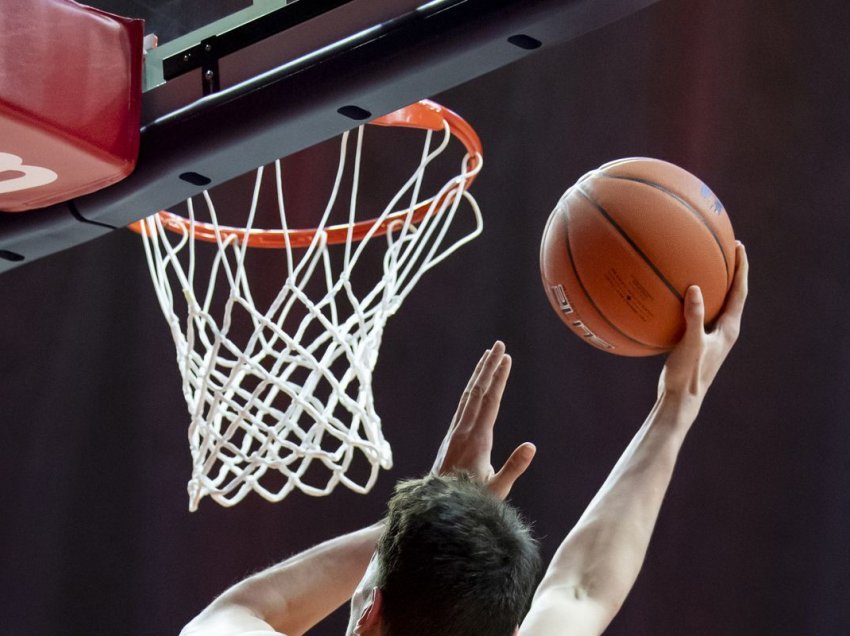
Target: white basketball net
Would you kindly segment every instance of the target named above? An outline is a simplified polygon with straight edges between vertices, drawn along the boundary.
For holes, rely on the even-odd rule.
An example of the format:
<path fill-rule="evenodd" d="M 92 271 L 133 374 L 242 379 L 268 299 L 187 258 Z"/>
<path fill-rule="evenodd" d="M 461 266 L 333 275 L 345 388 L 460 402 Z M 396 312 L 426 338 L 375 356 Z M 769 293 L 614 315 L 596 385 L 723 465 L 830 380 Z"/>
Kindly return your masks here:
<path fill-rule="evenodd" d="M 195 242 L 195 203 L 188 200 L 189 226 L 180 234 L 166 231 L 160 214 L 144 219 L 142 236 L 149 268 L 159 302 L 174 338 L 185 397 L 191 417 L 188 433 L 193 466 L 188 486 L 190 511 L 207 494 L 224 507 L 236 504 L 253 490 L 269 501 L 280 501 L 295 488 L 311 495 L 328 495 L 339 482 L 360 494 L 370 491 L 380 468 L 392 467 L 392 455 L 373 404 L 372 377 L 386 320 L 394 313 L 423 274 L 482 231 L 480 208 L 463 187 L 471 175 L 468 156 L 462 160 L 460 175 L 447 182 L 436 196 L 425 198 L 421 192 L 426 167 L 450 144 L 448 124 L 440 142 L 432 149 L 434 133 L 427 130 L 420 164 L 378 217 L 364 239 L 353 242 L 350 230 L 345 244 L 328 245 L 326 231 L 330 213 L 339 196 L 346 162 L 349 133 L 342 135 L 339 165 L 332 193 L 310 246 L 294 249 L 287 238 L 278 272 L 264 272 L 265 284 L 277 273 L 282 280 L 280 291 L 268 307 L 256 307 L 245 267 L 253 250 L 244 241 L 220 231 L 215 206 L 208 191 L 202 197 L 216 232 L 216 244 Z M 385 241 L 383 265 L 368 293 L 357 298 L 351 282 L 359 259 L 373 238 Z M 474 228 L 459 238 L 446 239 L 462 198 L 468 202 L 474 217 Z M 357 130 L 348 223 L 354 223 L 364 126 Z M 357 482 L 347 473 L 358 451 L 368 460 L 369 476 Z M 287 231 L 280 160 L 274 164 L 281 229 Z M 254 331 L 244 342 L 236 342 L 231 333 L 232 322 L 248 319 Z M 259 168 L 245 229 L 253 230 L 263 170 Z M 200 272 L 195 250 L 216 250 L 209 271 Z M 431 203 L 427 215 L 418 225 L 410 221 L 415 207 L 424 201 Z M 376 227 L 397 212 L 402 213 L 384 237 L 375 236 Z M 181 319 L 175 307 L 175 291 L 184 298 L 189 313 Z M 327 481 L 314 484 L 317 466 Z M 309 298 L 308 286 L 321 292 Z"/>

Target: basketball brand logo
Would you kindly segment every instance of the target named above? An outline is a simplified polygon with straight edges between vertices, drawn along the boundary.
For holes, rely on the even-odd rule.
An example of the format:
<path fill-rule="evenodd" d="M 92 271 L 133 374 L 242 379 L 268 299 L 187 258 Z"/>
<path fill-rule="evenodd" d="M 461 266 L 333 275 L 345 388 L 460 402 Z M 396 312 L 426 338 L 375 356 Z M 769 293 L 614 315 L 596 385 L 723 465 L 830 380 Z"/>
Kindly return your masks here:
<path fill-rule="evenodd" d="M 566 314 L 570 314 L 573 313 L 573 309 L 570 303 L 562 286 L 560 285 L 556 285 L 551 288 L 559 305 L 562 312 Z"/>
<path fill-rule="evenodd" d="M 58 178 L 58 174 L 47 168 L 31 165 L 25 165 L 22 158 L 10 153 L 0 152 L 0 194 L 9 193 L 42 186 L 50 184 Z M 12 172 L 11 177 L 6 173 Z"/>
<path fill-rule="evenodd" d="M 700 192 L 702 197 L 705 199 L 710 200 L 709 206 L 716 215 L 720 215 L 724 211 L 724 207 L 717 196 L 712 191 L 706 184 L 702 183 Z"/>
<path fill-rule="evenodd" d="M 573 329 L 582 337 L 592 344 L 600 348 L 608 350 L 612 350 L 616 347 L 595 334 L 580 320 L 573 320 L 570 324 Z M 563 314 L 573 314 L 574 310 L 561 284 L 550 287 L 553 293 Z"/>

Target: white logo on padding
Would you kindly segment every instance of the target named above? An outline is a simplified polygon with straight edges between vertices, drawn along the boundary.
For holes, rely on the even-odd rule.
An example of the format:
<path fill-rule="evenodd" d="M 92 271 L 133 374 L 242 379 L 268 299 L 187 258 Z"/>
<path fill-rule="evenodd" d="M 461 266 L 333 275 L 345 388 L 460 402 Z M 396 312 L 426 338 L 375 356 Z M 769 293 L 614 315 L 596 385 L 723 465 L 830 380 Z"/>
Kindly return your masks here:
<path fill-rule="evenodd" d="M 8 153 L 0 152 L 0 175 L 5 172 L 10 171 L 23 173 L 23 175 L 9 179 L 0 179 L 0 194 L 19 191 L 31 188 L 43 186 L 51 183 L 58 178 L 58 174 L 47 168 L 31 165 L 24 165 L 21 157 Z"/>

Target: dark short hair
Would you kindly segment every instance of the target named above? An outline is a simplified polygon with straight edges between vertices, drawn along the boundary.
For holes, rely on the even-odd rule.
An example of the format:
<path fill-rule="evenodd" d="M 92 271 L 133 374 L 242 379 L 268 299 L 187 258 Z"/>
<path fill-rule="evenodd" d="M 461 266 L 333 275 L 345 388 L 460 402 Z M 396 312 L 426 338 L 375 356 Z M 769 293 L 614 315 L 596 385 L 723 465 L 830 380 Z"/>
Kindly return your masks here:
<path fill-rule="evenodd" d="M 430 476 L 398 483 L 389 505 L 386 528 L 378 544 L 379 570 L 377 582 L 383 593 L 382 616 L 385 633 L 392 636 L 411 636 L 445 634 L 469 636 L 510 636 L 527 611 L 542 569 L 537 541 L 531 536 L 529 527 L 515 508 L 490 493 L 481 483 L 462 474 L 449 477 Z"/>

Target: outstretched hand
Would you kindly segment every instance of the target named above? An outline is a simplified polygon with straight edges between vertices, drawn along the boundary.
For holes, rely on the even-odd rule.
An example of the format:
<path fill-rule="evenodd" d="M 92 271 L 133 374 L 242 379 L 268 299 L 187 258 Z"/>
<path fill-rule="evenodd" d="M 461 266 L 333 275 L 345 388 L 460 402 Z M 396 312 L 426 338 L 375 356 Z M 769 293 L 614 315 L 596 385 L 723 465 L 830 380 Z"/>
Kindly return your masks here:
<path fill-rule="evenodd" d="M 493 442 L 493 431 L 501 400 L 510 371 L 511 359 L 505 352 L 505 345 L 498 340 L 491 349 L 487 350 L 479 361 L 463 393 L 447 433 L 438 452 L 432 472 L 443 475 L 462 471 L 487 484 L 488 489 L 503 500 L 517 479 L 523 474 L 533 459 L 536 449 L 533 444 L 526 442 L 517 447 L 499 470 L 495 471 L 491 463 L 491 454 Z"/>
<path fill-rule="evenodd" d="M 696 398 L 694 403 L 698 406 L 739 335 L 742 315 L 748 291 L 748 259 L 743 245 L 739 242 L 736 247 L 736 268 L 733 282 L 723 310 L 710 331 L 706 331 L 704 324 L 704 303 L 700 289 L 696 286 L 688 287 L 685 298 L 686 331 L 682 339 L 669 355 L 659 381 L 659 396 L 672 395 L 681 398 Z"/>

